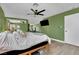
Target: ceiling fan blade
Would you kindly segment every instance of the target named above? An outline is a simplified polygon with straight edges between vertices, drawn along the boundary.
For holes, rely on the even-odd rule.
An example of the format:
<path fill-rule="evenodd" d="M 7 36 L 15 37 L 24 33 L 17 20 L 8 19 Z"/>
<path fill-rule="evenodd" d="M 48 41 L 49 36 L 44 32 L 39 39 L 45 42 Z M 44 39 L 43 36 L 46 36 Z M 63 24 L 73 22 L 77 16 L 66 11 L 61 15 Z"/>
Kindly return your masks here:
<path fill-rule="evenodd" d="M 31 11 L 33 11 L 36 16 L 38 12 L 38 10 L 31 9 Z"/>
<path fill-rule="evenodd" d="M 40 11 L 37 13 L 38 14 L 45 11 L 45 9 Z"/>
<path fill-rule="evenodd" d="M 34 9 L 31 9 L 31 11 L 33 11 L 35 13 Z"/>
<path fill-rule="evenodd" d="M 45 15 L 43 14 L 37 14 L 43 16 Z"/>

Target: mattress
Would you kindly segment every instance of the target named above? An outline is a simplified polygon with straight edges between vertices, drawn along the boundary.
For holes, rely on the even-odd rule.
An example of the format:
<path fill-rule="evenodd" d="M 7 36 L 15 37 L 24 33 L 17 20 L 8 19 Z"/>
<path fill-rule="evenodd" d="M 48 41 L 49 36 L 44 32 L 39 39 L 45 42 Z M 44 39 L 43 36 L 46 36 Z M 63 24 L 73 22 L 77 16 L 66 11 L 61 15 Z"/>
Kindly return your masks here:
<path fill-rule="evenodd" d="M 48 41 L 43 41 L 45 42 L 42 42 L 33 46 L 30 47 L 26 49 L 20 50 L 13 50 L 2 53 L 0 55 L 16 55 L 29 51 L 42 46 L 48 44 Z"/>

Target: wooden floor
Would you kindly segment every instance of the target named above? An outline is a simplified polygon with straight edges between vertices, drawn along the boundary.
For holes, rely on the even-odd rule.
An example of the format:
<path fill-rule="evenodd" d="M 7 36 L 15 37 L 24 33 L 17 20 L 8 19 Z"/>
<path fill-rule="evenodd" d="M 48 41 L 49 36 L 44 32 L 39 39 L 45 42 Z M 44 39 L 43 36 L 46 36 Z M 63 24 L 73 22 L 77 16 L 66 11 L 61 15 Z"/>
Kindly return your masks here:
<path fill-rule="evenodd" d="M 42 51 L 44 52 L 40 54 L 42 55 L 79 55 L 79 47 L 77 46 L 72 45 L 64 43 L 60 43 L 58 42 L 52 41 L 52 44 L 49 46 L 48 51 Z"/>

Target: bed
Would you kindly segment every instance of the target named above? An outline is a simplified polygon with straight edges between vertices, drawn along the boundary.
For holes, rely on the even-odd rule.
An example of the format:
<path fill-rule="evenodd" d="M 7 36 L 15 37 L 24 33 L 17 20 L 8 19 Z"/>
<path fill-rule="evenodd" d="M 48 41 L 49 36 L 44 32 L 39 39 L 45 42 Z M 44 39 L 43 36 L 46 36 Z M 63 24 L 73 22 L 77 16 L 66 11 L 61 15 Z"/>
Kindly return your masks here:
<path fill-rule="evenodd" d="M 38 44 L 28 48 L 23 50 L 14 50 L 5 52 L 0 54 L 1 55 L 32 55 L 32 53 L 41 49 L 46 49 L 47 51 L 48 45 L 48 41 L 44 41 L 46 42 L 42 42 Z"/>
<path fill-rule="evenodd" d="M 49 42 L 48 41 L 48 37 L 47 39 L 46 35 L 41 34 L 37 33 L 28 33 L 27 38 L 26 44 L 27 43 L 25 47 L 22 49 L 3 49 L 5 50 L 0 49 L 1 50 L 2 50 L 0 53 L 0 55 L 32 55 L 32 53 L 41 49 L 43 49 L 48 50 Z M 27 47 L 26 48 L 26 46 L 27 46 Z"/>

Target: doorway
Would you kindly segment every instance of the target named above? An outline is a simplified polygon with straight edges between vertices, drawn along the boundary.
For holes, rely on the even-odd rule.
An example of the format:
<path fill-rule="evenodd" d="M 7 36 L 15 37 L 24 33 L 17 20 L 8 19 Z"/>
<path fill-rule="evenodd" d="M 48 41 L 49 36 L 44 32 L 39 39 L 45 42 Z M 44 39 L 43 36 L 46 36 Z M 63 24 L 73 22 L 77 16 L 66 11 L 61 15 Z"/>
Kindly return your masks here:
<path fill-rule="evenodd" d="M 65 37 L 65 42 L 73 45 L 79 46 L 79 13 L 75 13 L 77 14 L 74 14 L 66 16 L 65 17 L 64 21 L 65 25 L 64 24 L 65 29 L 64 30 L 65 35 L 64 39 Z"/>

